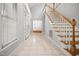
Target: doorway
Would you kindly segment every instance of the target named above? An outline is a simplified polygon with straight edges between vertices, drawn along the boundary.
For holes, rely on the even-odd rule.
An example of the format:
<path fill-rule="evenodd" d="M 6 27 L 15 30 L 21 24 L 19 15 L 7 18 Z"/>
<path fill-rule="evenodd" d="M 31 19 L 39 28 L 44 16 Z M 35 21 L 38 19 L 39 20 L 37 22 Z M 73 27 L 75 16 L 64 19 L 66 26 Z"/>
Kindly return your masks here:
<path fill-rule="evenodd" d="M 42 20 L 33 20 L 33 32 L 42 32 L 43 31 L 43 27 Z"/>

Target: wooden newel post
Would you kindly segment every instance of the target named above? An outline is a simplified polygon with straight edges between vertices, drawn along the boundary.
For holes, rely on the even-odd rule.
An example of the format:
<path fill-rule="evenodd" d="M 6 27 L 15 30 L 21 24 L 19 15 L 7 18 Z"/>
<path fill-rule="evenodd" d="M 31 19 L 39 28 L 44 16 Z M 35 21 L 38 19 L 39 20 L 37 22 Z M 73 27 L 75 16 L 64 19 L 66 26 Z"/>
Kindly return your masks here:
<path fill-rule="evenodd" d="M 76 49 L 75 38 L 75 32 L 76 20 L 74 18 L 71 23 L 72 23 L 72 28 L 73 26 L 72 30 L 73 28 L 73 37 L 72 35 L 73 42 L 72 47 L 73 51 L 71 52 L 73 52 L 73 56 L 77 55 L 76 54 Z"/>

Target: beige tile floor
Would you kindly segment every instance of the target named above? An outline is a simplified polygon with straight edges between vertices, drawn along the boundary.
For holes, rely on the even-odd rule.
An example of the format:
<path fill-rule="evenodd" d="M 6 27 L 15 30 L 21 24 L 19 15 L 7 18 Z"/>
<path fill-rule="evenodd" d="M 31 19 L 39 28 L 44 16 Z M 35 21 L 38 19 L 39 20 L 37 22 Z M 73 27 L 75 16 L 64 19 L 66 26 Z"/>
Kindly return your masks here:
<path fill-rule="evenodd" d="M 29 38 L 20 44 L 10 55 L 11 56 L 65 56 L 65 55 L 59 48 L 54 45 L 53 46 L 49 40 L 47 40 L 47 37 L 46 39 L 42 33 L 34 33 L 32 34 L 31 34 Z"/>

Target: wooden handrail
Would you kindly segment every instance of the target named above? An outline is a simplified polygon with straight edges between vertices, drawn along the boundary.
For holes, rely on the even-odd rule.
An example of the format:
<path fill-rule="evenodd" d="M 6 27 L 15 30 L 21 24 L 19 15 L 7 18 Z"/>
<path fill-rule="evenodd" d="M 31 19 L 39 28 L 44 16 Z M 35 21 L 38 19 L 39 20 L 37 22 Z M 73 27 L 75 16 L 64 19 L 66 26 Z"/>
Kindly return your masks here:
<path fill-rule="evenodd" d="M 55 9 L 57 9 L 61 4 L 60 2 L 56 7 Z"/>
<path fill-rule="evenodd" d="M 53 22 L 49 15 L 45 12 L 45 13 L 48 17 L 51 22 L 52 24 Z"/>
<path fill-rule="evenodd" d="M 55 10 L 56 13 L 60 15 L 60 16 L 64 18 L 64 20 L 65 20 L 71 24 L 72 26 L 72 24 L 69 18 L 65 16 L 57 10 Z"/>
<path fill-rule="evenodd" d="M 72 25 L 71 21 L 65 16 L 61 16 L 65 19 Z"/>

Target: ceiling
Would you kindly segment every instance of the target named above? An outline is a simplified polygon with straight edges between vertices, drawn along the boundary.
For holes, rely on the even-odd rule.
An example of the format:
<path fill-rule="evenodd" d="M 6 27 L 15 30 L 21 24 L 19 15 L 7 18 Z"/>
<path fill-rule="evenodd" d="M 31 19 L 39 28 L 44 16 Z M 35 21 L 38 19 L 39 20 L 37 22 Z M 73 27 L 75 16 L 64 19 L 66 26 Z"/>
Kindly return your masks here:
<path fill-rule="evenodd" d="M 44 7 L 44 3 L 30 3 L 28 4 L 32 15 L 33 20 L 34 19 L 40 19 L 38 20 L 44 19 L 44 15 L 42 11 Z"/>

